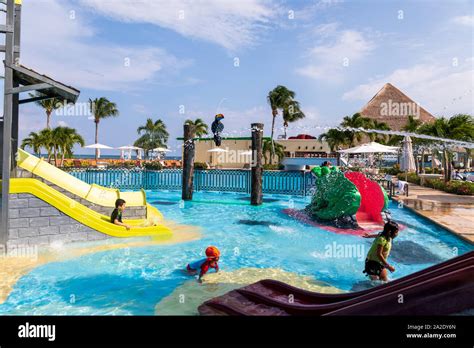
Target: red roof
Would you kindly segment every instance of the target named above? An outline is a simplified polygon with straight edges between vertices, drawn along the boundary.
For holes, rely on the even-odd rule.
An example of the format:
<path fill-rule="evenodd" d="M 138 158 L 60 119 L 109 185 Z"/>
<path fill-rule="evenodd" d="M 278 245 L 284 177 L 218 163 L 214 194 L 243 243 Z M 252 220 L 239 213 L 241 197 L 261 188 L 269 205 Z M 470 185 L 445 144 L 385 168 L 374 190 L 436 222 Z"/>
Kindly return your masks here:
<path fill-rule="evenodd" d="M 316 139 L 316 137 L 310 135 L 304 134 L 300 134 L 296 136 L 297 137 L 293 136 L 289 137 L 288 139 Z"/>

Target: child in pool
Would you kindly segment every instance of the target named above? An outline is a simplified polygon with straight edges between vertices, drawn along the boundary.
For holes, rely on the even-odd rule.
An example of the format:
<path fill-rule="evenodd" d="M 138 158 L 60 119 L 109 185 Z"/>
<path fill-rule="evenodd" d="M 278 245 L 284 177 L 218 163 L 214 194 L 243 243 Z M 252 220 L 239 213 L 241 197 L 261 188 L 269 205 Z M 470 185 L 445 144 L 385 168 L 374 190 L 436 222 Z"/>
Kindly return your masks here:
<path fill-rule="evenodd" d="M 117 199 L 115 203 L 115 208 L 112 213 L 111 216 L 111 221 L 113 224 L 125 227 L 128 230 L 130 230 L 130 226 L 122 222 L 122 214 L 125 209 L 126 205 L 126 204 L 125 200 L 121 199 Z"/>
<path fill-rule="evenodd" d="M 219 268 L 218 263 L 220 255 L 220 251 L 214 246 L 210 246 L 205 250 L 206 258 L 193 262 L 188 264 L 186 268 L 187 272 L 191 275 L 195 275 L 199 270 L 199 277 L 198 282 L 202 282 L 201 278 L 208 272 L 210 268 L 214 268 L 217 274 Z"/>
<path fill-rule="evenodd" d="M 389 264 L 387 260 L 391 250 L 392 241 L 398 234 L 399 228 L 397 223 L 393 221 L 390 221 L 385 224 L 382 232 L 378 234 L 364 234 L 363 238 L 375 238 L 374 242 L 369 250 L 365 263 L 365 268 L 364 272 L 373 280 L 379 280 L 386 281 L 388 280 L 387 269 L 391 272 L 395 272 L 395 268 Z"/>

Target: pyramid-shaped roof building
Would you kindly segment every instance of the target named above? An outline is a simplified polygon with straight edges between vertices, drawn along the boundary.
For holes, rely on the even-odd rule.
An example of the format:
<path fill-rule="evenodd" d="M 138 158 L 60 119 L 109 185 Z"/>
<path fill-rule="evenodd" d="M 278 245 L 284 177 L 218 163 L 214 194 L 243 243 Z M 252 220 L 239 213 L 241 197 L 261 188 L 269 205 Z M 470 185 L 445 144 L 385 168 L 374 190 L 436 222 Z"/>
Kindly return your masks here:
<path fill-rule="evenodd" d="M 377 121 L 386 123 L 392 130 L 401 130 L 407 123 L 409 115 L 413 116 L 418 119 L 423 123 L 433 122 L 436 118 L 396 87 L 389 83 L 386 83 L 366 105 L 362 108 L 360 112 L 363 116 Z"/>

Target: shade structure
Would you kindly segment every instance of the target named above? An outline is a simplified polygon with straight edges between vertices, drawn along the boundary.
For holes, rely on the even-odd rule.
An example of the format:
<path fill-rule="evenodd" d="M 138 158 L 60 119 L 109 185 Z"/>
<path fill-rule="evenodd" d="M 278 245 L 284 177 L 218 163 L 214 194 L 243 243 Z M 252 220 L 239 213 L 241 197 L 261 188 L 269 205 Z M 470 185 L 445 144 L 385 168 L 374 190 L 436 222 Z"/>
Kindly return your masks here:
<path fill-rule="evenodd" d="M 404 141 L 403 139 L 402 152 L 400 162 L 400 169 L 403 171 L 407 172 L 414 171 L 416 170 L 415 159 L 414 159 L 412 143 L 410 136 L 405 136 Z"/>
<path fill-rule="evenodd" d="M 216 153 L 219 153 L 228 152 L 228 150 L 219 148 L 213 148 L 215 149 L 211 149 L 206 152 Z"/>
<path fill-rule="evenodd" d="M 117 149 L 121 150 L 121 159 L 124 159 L 125 157 L 125 151 L 128 151 L 127 156 L 128 159 L 131 159 L 132 151 L 134 150 L 139 151 L 143 149 L 141 148 L 136 146 L 130 145 L 126 145 L 124 146 L 118 147 Z"/>
<path fill-rule="evenodd" d="M 113 147 L 112 147 L 98 143 L 93 144 L 84 146 L 84 148 L 89 148 L 98 150 L 97 151 L 97 158 L 100 158 L 100 150 L 103 149 L 113 149 Z"/>
<path fill-rule="evenodd" d="M 395 153 L 399 152 L 397 147 L 383 145 L 379 143 L 375 142 L 371 142 L 369 143 L 363 144 L 355 147 L 343 150 L 339 150 L 338 153 L 352 154 L 375 153 Z"/>
<path fill-rule="evenodd" d="M 154 148 L 153 151 L 158 152 L 170 152 L 172 151 L 168 149 L 163 147 L 156 147 L 158 148 Z"/>

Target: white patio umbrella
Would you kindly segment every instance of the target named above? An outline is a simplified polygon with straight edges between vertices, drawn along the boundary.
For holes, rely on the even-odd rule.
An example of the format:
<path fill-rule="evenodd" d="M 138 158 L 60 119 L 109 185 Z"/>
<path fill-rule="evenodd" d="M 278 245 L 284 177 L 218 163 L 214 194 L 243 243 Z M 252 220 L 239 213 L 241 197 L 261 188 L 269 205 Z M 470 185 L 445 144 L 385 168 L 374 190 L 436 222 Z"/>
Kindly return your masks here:
<path fill-rule="evenodd" d="M 409 171 L 410 172 L 417 170 L 416 169 L 415 161 L 413 153 L 412 142 L 410 136 L 405 136 L 404 141 L 403 139 L 402 152 L 400 162 L 400 169 L 406 173 L 405 179 L 407 179 L 407 175 Z"/>
<path fill-rule="evenodd" d="M 215 153 L 219 153 L 228 152 L 228 150 L 219 148 L 214 148 L 207 151 L 208 152 Z"/>
<path fill-rule="evenodd" d="M 89 148 L 98 150 L 97 151 L 97 158 L 100 158 L 100 150 L 103 149 L 113 149 L 112 147 L 98 143 L 93 144 L 84 146 L 84 148 Z"/>
<path fill-rule="evenodd" d="M 343 150 L 339 150 L 338 152 L 347 154 L 351 154 L 374 153 L 397 153 L 398 151 L 398 147 L 388 146 L 375 142 L 372 142 L 364 144 L 355 147 Z"/>
<path fill-rule="evenodd" d="M 151 151 L 160 152 L 170 152 L 172 151 L 168 149 L 163 147 L 159 147 L 155 148 Z"/>
<path fill-rule="evenodd" d="M 433 156 L 432 159 L 432 167 L 434 166 L 438 167 L 437 168 L 441 166 L 442 164 L 440 160 Z"/>

